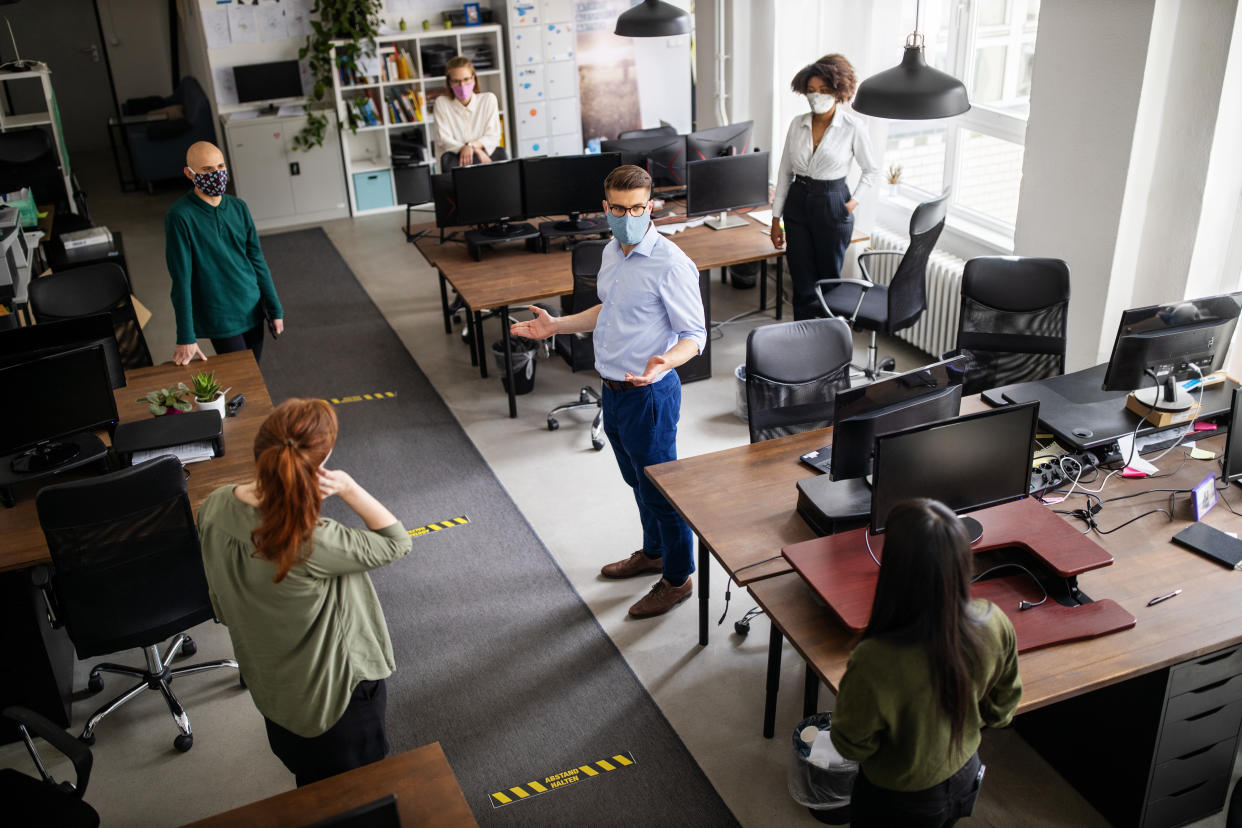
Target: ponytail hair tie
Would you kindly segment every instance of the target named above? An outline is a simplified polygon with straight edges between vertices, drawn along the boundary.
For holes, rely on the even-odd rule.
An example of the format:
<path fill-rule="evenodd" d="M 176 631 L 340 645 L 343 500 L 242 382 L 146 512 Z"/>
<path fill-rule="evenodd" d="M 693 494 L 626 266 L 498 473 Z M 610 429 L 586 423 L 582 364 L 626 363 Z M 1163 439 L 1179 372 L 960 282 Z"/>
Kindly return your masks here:
<path fill-rule="evenodd" d="M 284 441 L 284 445 L 294 448 L 298 448 L 297 444 L 294 440 L 290 438 L 286 438 Z"/>

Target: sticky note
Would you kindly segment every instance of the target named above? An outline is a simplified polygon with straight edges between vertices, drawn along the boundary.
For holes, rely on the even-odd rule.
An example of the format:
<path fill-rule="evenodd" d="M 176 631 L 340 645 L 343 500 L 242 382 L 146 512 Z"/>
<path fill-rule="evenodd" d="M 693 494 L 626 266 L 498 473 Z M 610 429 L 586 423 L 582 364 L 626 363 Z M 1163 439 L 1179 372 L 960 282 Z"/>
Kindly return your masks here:
<path fill-rule="evenodd" d="M 1216 453 L 1195 447 L 1189 453 L 1190 458 L 1198 460 L 1210 460 L 1216 458 Z"/>
<path fill-rule="evenodd" d="M 1195 422 L 1193 429 L 1196 432 L 1215 431 L 1217 427 L 1215 424 L 1206 422 Z"/>
<path fill-rule="evenodd" d="M 1147 477 L 1147 473 L 1127 466 L 1121 473 L 1121 477 L 1132 478 L 1142 478 Z"/>

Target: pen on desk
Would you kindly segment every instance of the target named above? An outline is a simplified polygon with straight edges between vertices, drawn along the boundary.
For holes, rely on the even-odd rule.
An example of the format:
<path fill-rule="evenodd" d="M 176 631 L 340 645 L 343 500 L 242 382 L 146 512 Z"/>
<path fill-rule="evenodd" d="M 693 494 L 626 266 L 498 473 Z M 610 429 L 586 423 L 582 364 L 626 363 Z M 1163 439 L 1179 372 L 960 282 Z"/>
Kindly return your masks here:
<path fill-rule="evenodd" d="M 1182 591 L 1182 589 L 1177 589 L 1171 593 L 1153 598 L 1146 605 L 1150 607 L 1179 595 Z"/>

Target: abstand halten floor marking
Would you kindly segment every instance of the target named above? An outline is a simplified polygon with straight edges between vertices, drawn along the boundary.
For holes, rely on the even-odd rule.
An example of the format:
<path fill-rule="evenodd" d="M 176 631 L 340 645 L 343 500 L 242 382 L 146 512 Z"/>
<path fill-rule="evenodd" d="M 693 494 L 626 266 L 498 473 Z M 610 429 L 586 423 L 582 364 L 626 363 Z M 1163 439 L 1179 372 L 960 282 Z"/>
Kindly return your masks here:
<path fill-rule="evenodd" d="M 408 534 L 412 537 L 415 537 L 467 524 L 471 521 L 464 515 L 436 523 L 429 524 L 408 530 Z"/>
<path fill-rule="evenodd" d="M 339 405 L 357 402 L 382 400 L 396 397 L 396 393 L 391 391 L 373 393 L 359 394 L 338 398 L 329 398 L 329 402 L 334 405 Z"/>
<path fill-rule="evenodd" d="M 580 781 L 635 764 L 632 754 L 627 752 L 614 755 L 607 759 L 583 765 L 545 777 L 543 782 L 533 781 L 511 787 L 503 791 L 490 794 L 493 808 L 497 808 L 562 788 Z"/>

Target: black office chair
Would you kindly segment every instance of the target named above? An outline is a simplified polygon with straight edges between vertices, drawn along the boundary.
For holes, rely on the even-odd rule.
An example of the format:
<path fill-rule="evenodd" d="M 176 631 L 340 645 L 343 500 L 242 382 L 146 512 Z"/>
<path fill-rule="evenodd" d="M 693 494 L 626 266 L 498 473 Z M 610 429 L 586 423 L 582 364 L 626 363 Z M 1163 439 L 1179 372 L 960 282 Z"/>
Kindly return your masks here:
<path fill-rule="evenodd" d="M 458 153 L 453 151 L 441 153 L 440 160 L 440 173 L 446 173 L 455 167 L 459 166 Z M 489 154 L 492 161 L 502 161 L 510 159 L 504 147 L 497 146 L 493 153 Z"/>
<path fill-rule="evenodd" d="M 88 720 L 79 739 L 93 745 L 95 728 L 103 718 L 147 689 L 160 691 L 180 732 L 173 745 L 184 752 L 194 744 L 189 718 L 169 686 L 178 677 L 223 667 L 237 668 L 236 660 L 222 659 L 176 668 L 168 666 L 179 655 L 193 655 L 198 646 L 182 631 L 213 617 L 196 529 L 180 461 L 168 455 L 114 473 L 42 488 L 35 503 L 52 558 L 51 578 L 41 579 L 53 626 L 64 625 L 80 660 L 133 647 L 144 649 L 144 668 L 101 662 L 90 669 L 88 688 L 94 694 L 103 689 L 103 671 L 136 677 L 139 682 L 97 710 Z M 159 644 L 171 636 L 176 636 L 162 654 Z"/>
<path fill-rule="evenodd" d="M 804 320 L 766 325 L 752 330 L 747 338 L 746 357 L 746 391 L 751 443 L 831 425 L 836 392 L 850 387 L 849 370 L 853 347 L 852 333 L 843 319 Z"/>
<path fill-rule="evenodd" d="M 965 264 L 961 286 L 961 304 L 955 350 L 945 354 L 945 358 L 960 355 L 968 357 L 962 394 L 970 395 L 1012 383 L 1044 379 L 1062 374 L 1065 369 L 1066 333 L 1070 285 L 1068 265 L 1060 259 L 994 256 L 970 259 Z"/>
<path fill-rule="evenodd" d="M 107 312 L 111 314 L 115 335 L 123 364 L 126 369 L 152 366 L 152 359 L 131 299 L 129 283 L 124 271 L 115 263 L 105 262 L 75 268 L 34 279 L 29 286 L 29 304 L 37 321 L 44 322 L 78 317 Z"/>
<path fill-rule="evenodd" d="M 571 261 L 574 288 L 573 294 L 562 298 L 562 313 L 566 315 L 578 313 L 600 304 L 596 287 L 603 251 L 609 241 L 603 240 L 591 240 L 578 243 L 573 249 Z M 548 430 L 557 430 L 560 424 L 555 415 L 568 410 L 595 409 L 596 413 L 591 426 L 590 434 L 592 446 L 596 451 L 602 450 L 604 444 L 603 435 L 601 392 L 592 386 L 582 386 L 578 400 L 553 407 L 547 414 Z M 594 368 L 593 342 L 591 333 L 579 334 L 558 334 L 555 338 L 555 349 L 569 365 L 573 372 Z"/>
<path fill-rule="evenodd" d="M 871 380 L 892 372 L 893 364 L 891 357 L 879 363 L 876 343 L 877 333 L 892 334 L 915 324 L 927 307 L 926 272 L 929 257 L 944 227 L 949 190 L 940 196 L 915 208 L 910 219 L 910 242 L 905 251 L 871 250 L 859 254 L 858 263 L 863 279 L 838 278 L 818 280 L 815 286 L 817 297 L 829 317 L 843 317 L 852 328 L 871 331 L 866 367 L 854 366 Z M 901 260 L 889 285 L 876 285 L 868 273 L 868 261 L 877 256 L 900 256 Z"/>
<path fill-rule="evenodd" d="M 623 139 L 640 137 L 661 136 L 672 136 L 678 134 L 676 128 L 670 125 L 664 124 L 656 127 L 631 130 L 622 132 L 618 135 L 618 139 Z"/>
<path fill-rule="evenodd" d="M 93 828 L 100 823 L 99 815 L 83 798 L 88 784 L 93 761 L 90 749 L 42 716 L 23 707 L 14 706 L 4 709 L 0 715 L 16 724 L 37 771 L 41 778 L 37 779 L 12 768 L 0 768 L 0 798 L 6 823 L 14 825 L 52 825 L 67 828 Z M 72 762 L 76 777 L 74 782 L 57 782 L 46 769 L 32 738 L 32 734 L 43 739 Z"/>

